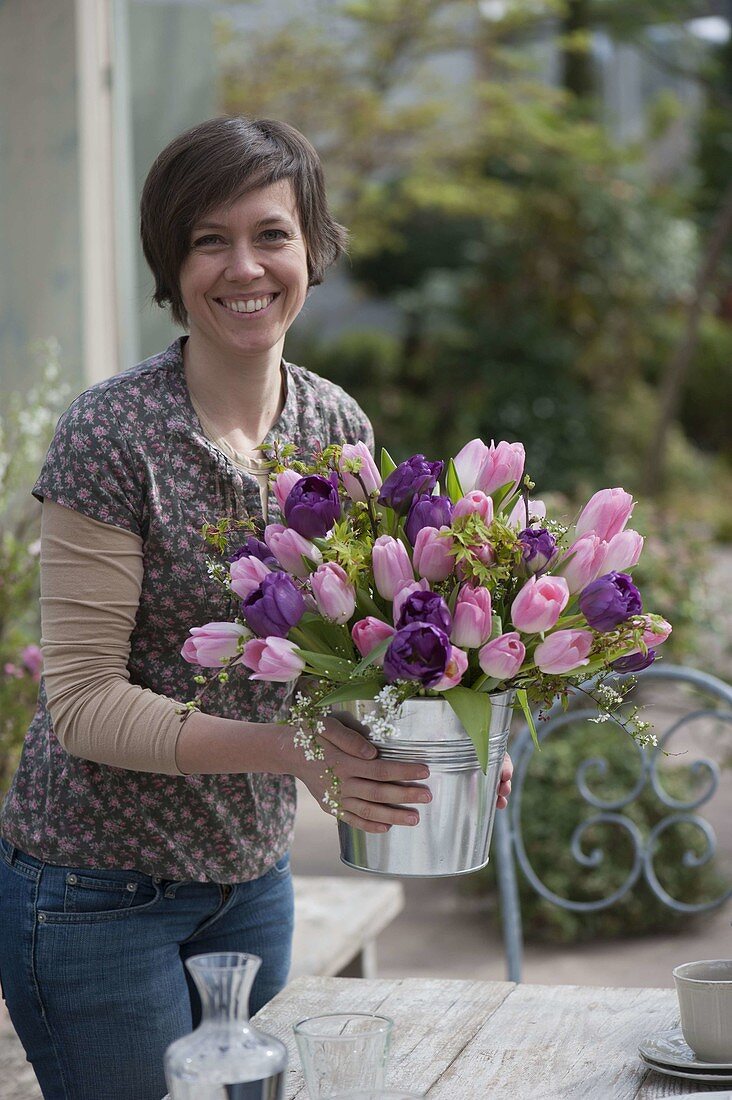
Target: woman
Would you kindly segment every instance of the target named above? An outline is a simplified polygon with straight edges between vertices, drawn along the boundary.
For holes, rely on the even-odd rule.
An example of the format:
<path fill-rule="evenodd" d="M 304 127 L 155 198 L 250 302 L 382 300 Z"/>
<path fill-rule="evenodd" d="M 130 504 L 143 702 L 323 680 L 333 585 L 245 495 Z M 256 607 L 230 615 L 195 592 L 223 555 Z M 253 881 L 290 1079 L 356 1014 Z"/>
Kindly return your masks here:
<path fill-rule="evenodd" d="M 430 801 L 425 767 L 382 762 L 364 736 L 333 717 L 324 724 L 324 761 L 307 761 L 278 717 L 288 689 L 239 677 L 206 695 L 206 711 L 180 719 L 180 702 L 194 696 L 196 671 L 179 654 L 189 624 L 232 619 L 237 609 L 206 572 L 200 525 L 220 515 L 265 515 L 271 502 L 259 446 L 276 438 L 291 440 L 308 459 L 316 444 L 374 439 L 367 416 L 339 387 L 283 360 L 284 337 L 308 295 L 344 248 L 345 233 L 328 212 L 318 155 L 299 133 L 284 123 L 233 118 L 211 120 L 177 137 L 157 158 L 144 185 L 141 210 L 142 245 L 155 278 L 155 298 L 187 332 L 161 354 L 82 393 L 61 420 L 33 494 L 42 500 L 41 602 L 45 672 L 36 713 L 1 817 L 0 971 L 11 1016 L 48 1100 L 158 1100 L 165 1091 L 162 1054 L 169 1043 L 197 1024 L 198 1005 L 183 963 L 188 956 L 207 951 L 245 950 L 264 958 L 252 995 L 255 1012 L 285 984 L 290 956 L 292 897 L 288 855 L 295 809 L 295 775 L 322 805 L 325 767 L 335 769 L 344 819 L 369 832 L 415 824 L 419 814 L 399 805 Z M 499 803 L 505 804 L 510 773 L 508 765 Z"/>

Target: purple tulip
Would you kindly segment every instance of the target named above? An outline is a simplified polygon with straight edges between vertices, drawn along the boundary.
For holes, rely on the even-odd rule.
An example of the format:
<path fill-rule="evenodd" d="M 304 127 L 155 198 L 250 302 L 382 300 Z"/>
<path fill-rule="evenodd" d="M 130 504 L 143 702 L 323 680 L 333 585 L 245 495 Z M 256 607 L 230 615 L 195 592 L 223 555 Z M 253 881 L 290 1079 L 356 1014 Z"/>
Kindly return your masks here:
<path fill-rule="evenodd" d="M 523 548 L 522 557 L 525 568 L 529 574 L 535 574 L 546 568 L 556 552 L 557 548 L 556 540 L 546 528 L 526 528 L 520 532 L 518 538 Z"/>
<path fill-rule="evenodd" d="M 305 600 L 290 576 L 283 572 L 273 572 L 263 580 L 259 587 L 244 600 L 242 605 L 244 618 L 253 632 L 261 637 L 273 636 L 285 637 L 291 628 L 298 624 L 305 610 Z"/>
<path fill-rule="evenodd" d="M 610 667 L 619 672 L 624 673 L 631 673 L 640 671 L 650 666 L 656 658 L 656 651 L 650 648 L 645 655 L 639 652 L 617 659 L 611 663 Z"/>
<path fill-rule="evenodd" d="M 387 682 L 398 680 L 418 680 L 425 686 L 430 687 L 436 683 L 444 676 L 452 648 L 447 634 L 438 627 L 428 623 L 413 622 L 398 630 L 387 649 L 384 660 L 384 672 Z"/>
<path fill-rule="evenodd" d="M 415 545 L 417 535 L 422 528 L 434 528 L 438 529 L 443 526 L 451 526 L 453 511 L 452 502 L 446 496 L 435 496 L 427 494 L 420 494 L 414 498 L 410 507 L 405 526 L 405 532 L 411 544 Z"/>
<path fill-rule="evenodd" d="M 322 537 L 330 530 L 341 515 L 341 508 L 335 474 L 333 481 L 319 475 L 309 475 L 298 480 L 289 492 L 285 502 L 284 513 L 287 524 L 306 539 Z"/>
<path fill-rule="evenodd" d="M 603 632 L 610 631 L 634 615 L 639 614 L 642 610 L 642 602 L 640 594 L 629 575 L 624 573 L 611 571 L 588 585 L 580 595 L 579 606 L 588 623 L 593 629 Z"/>
<path fill-rule="evenodd" d="M 407 512 L 415 496 L 431 493 L 442 473 L 444 466 L 443 461 L 428 462 L 423 454 L 417 454 L 397 466 L 383 483 L 377 502 L 391 508 L 400 515 Z"/>
<path fill-rule="evenodd" d="M 401 606 L 398 620 L 396 626 L 398 631 L 408 624 L 417 622 L 428 623 L 438 627 L 449 635 L 452 628 L 452 617 L 446 602 L 440 594 L 430 591 L 416 590 L 405 599 Z"/>
<path fill-rule="evenodd" d="M 246 556 L 253 557 L 261 561 L 265 564 L 272 568 L 279 568 L 279 564 L 267 544 L 251 534 L 246 540 L 245 543 L 230 555 L 229 562 L 231 563 Z"/>

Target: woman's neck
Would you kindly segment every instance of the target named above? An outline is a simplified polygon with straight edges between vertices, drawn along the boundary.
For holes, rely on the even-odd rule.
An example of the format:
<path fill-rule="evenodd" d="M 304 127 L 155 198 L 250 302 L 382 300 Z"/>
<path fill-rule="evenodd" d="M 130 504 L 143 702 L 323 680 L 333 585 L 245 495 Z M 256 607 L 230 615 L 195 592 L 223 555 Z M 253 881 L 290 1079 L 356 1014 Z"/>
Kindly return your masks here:
<path fill-rule="evenodd" d="M 208 424 L 214 429 L 217 437 L 225 439 L 234 450 L 245 454 L 255 449 L 278 418 L 284 404 L 284 383 L 281 368 L 282 346 L 277 346 L 259 357 L 232 359 L 223 359 L 220 354 L 193 333 L 183 346 L 183 356 L 185 379 L 194 405 L 202 411 Z"/>

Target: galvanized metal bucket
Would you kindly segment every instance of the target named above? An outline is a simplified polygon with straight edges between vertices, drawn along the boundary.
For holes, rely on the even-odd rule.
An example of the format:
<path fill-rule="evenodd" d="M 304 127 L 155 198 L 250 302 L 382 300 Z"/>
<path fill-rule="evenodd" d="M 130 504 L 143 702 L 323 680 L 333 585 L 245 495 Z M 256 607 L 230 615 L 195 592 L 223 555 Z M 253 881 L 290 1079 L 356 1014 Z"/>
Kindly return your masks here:
<path fill-rule="evenodd" d="M 441 877 L 465 874 L 478 870 L 487 864 L 502 763 L 507 746 L 514 692 L 509 691 L 492 697 L 488 773 L 482 772 L 473 744 L 449 703 L 441 698 L 415 698 L 402 703 L 395 736 L 385 740 L 373 739 L 383 759 L 426 764 L 430 770 L 430 778 L 424 781 L 432 793 L 432 802 L 418 805 L 420 820 L 418 826 L 393 826 L 386 834 L 372 834 L 339 821 L 341 860 L 349 866 L 366 872 L 404 877 Z M 374 701 L 358 701 L 339 706 L 367 727 L 375 706 Z"/>

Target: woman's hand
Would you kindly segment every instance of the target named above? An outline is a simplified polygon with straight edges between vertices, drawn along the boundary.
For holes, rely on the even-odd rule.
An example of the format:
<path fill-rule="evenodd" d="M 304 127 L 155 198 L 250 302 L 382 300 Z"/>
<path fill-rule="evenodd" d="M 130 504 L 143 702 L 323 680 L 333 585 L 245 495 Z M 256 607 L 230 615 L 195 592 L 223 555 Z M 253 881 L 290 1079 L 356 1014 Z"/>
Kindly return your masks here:
<path fill-rule="evenodd" d="M 498 791 L 497 800 L 496 804 L 498 809 L 502 809 L 506 808 L 511 791 L 511 782 L 513 771 L 513 765 L 510 757 L 507 753 L 504 757 Z"/>
<path fill-rule="evenodd" d="M 385 833 L 392 825 L 413 826 L 419 822 L 419 813 L 411 804 L 431 802 L 431 792 L 417 781 L 429 778 L 429 770 L 423 765 L 405 764 L 379 759 L 376 747 L 360 731 L 344 723 L 358 725 L 352 717 L 341 712 L 338 717 L 332 715 L 324 719 L 325 730 L 318 739 L 325 756 L 322 760 L 307 761 L 299 749 L 300 758 L 295 765 L 294 774 L 303 781 L 325 812 L 329 812 L 328 804 L 331 799 L 339 803 L 338 818 L 357 828 L 374 833 Z"/>

